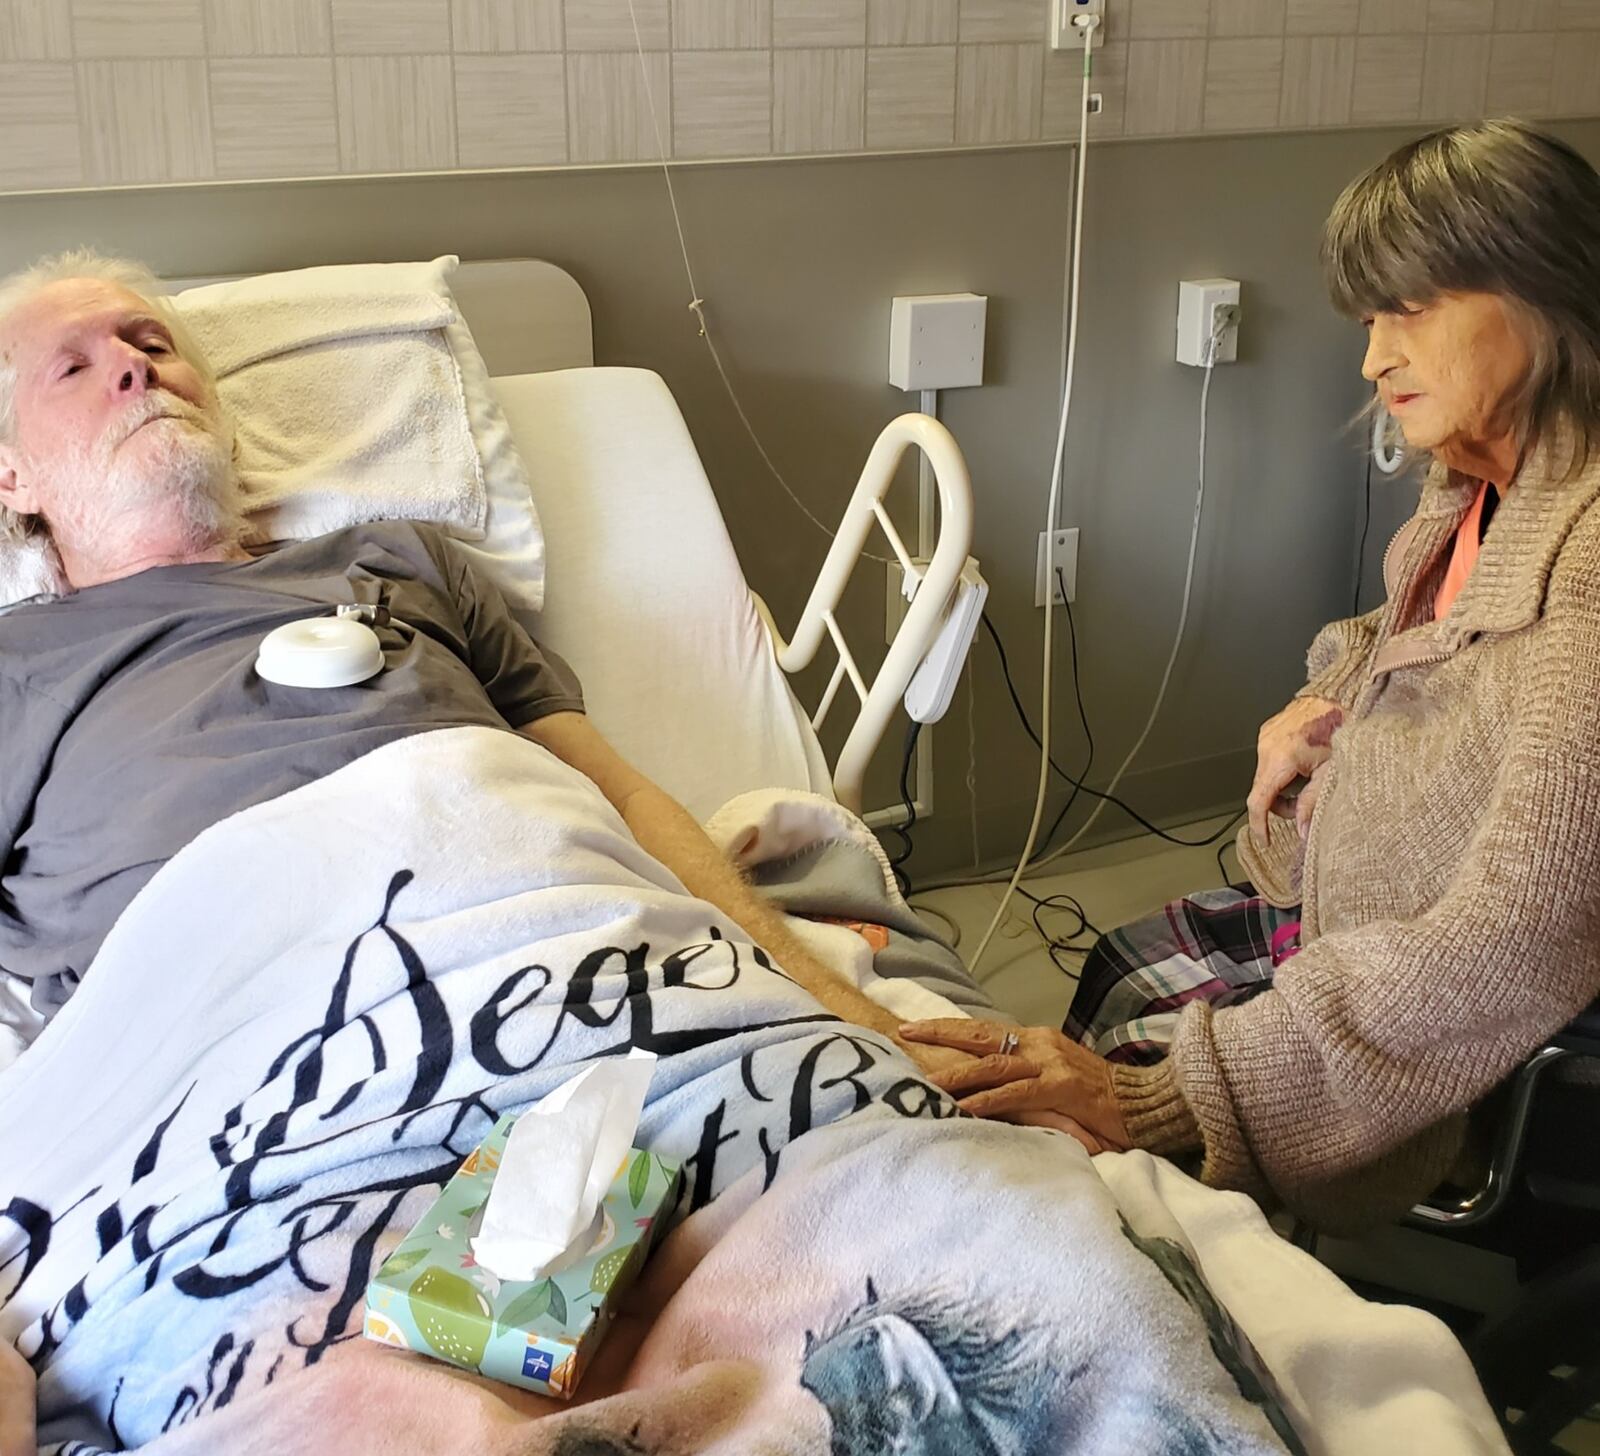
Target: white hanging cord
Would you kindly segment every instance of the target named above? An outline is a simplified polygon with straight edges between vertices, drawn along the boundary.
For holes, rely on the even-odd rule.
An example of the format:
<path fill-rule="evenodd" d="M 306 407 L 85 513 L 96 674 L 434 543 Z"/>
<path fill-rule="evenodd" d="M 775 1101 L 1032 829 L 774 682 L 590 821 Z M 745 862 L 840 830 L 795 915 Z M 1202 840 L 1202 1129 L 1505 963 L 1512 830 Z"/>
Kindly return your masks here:
<path fill-rule="evenodd" d="M 1062 403 L 1054 452 L 1045 522 L 1046 535 L 1055 530 L 1064 464 L 1064 450 L 1074 382 L 1081 297 L 1081 266 L 1093 40 L 1098 18 L 1086 15 L 1084 55 L 1074 209 L 1069 317 Z M 1038 836 L 1049 791 L 1053 684 L 1053 591 L 1047 591 L 1045 599 L 1039 775 L 1031 824 L 1021 856 L 984 935 L 966 966 L 975 975 L 1027 868 Z"/>
<path fill-rule="evenodd" d="M 1142 731 L 1104 791 L 1107 796 L 1113 795 L 1127 770 L 1146 742 L 1161 710 L 1184 640 L 1190 613 L 1197 552 L 1206 486 L 1206 444 L 1209 394 L 1213 376 L 1217 350 L 1229 324 L 1229 314 L 1220 312 L 1207 348 L 1204 378 L 1201 391 L 1197 486 L 1179 623 L 1153 706 Z M 1047 864 L 1070 851 L 1095 823 L 1108 800 L 1101 797 L 1085 823 L 1063 844 L 1038 861 L 1038 865 Z"/>
<path fill-rule="evenodd" d="M 976 694 L 973 662 L 970 655 L 965 668 L 967 707 L 968 763 L 965 782 L 968 794 L 973 870 L 978 870 L 981 860 L 978 820 L 977 789 L 977 763 L 975 717 L 975 704 Z"/>
<path fill-rule="evenodd" d="M 789 484 L 768 453 L 749 419 L 725 368 L 705 317 L 705 302 L 696 285 L 662 130 L 650 80 L 634 0 L 627 0 L 641 78 L 691 297 L 687 308 L 696 316 L 700 337 L 704 340 L 718 375 L 741 424 L 768 471 L 801 512 L 814 526 L 831 539 L 837 534 L 813 512 Z M 884 564 L 893 564 L 891 558 L 863 551 L 861 555 Z"/>
<path fill-rule="evenodd" d="M 1399 433 L 1397 422 L 1380 403 L 1374 411 L 1371 447 L 1374 464 L 1379 471 L 1387 476 L 1397 475 L 1405 466 L 1405 454 L 1403 438 Z"/>

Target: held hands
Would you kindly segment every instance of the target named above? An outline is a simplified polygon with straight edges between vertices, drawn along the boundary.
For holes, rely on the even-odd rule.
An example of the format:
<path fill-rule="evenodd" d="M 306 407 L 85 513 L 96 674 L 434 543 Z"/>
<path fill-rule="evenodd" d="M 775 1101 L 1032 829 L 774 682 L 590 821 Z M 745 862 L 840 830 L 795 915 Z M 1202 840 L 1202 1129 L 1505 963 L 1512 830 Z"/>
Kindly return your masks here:
<path fill-rule="evenodd" d="M 891 1036 L 897 1046 L 915 1063 L 926 1078 L 941 1087 L 945 1087 L 946 1080 L 976 1065 L 978 1059 L 968 1053 L 940 1046 L 916 1042 L 903 1033 L 914 1028 L 909 1026 L 901 1028 Z"/>
<path fill-rule="evenodd" d="M 1263 846 L 1268 841 L 1268 814 L 1296 818 L 1302 836 L 1307 830 L 1319 787 L 1319 771 L 1331 756 L 1331 737 L 1343 723 L 1343 711 L 1338 704 L 1320 697 L 1299 697 L 1263 725 L 1258 734 L 1258 763 L 1247 805 L 1251 832 Z M 1284 792 L 1297 778 L 1309 781 L 1295 800 L 1284 798 Z"/>
<path fill-rule="evenodd" d="M 1112 1091 L 1110 1066 L 1102 1058 L 1051 1028 L 1008 1028 L 989 1022 L 960 1018 L 943 1018 L 902 1025 L 897 1040 L 924 1048 L 945 1048 L 965 1055 L 947 1068 L 925 1068 L 931 1080 L 956 1097 L 963 1111 L 1020 1124 L 1048 1127 L 1070 1134 L 1092 1153 L 1128 1147 L 1128 1135 Z M 1014 1030 L 1019 1038 L 1014 1053 L 1000 1054 L 1006 1032 Z"/>

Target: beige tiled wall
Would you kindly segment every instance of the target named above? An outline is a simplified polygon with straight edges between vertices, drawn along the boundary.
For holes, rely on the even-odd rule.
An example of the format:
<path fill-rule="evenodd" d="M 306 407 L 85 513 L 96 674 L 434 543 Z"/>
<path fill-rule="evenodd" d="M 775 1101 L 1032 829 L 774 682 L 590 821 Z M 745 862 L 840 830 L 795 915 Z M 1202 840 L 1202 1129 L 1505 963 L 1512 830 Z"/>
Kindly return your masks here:
<path fill-rule="evenodd" d="M 189 180 L 639 161 L 667 153 L 685 159 L 1001 145 L 1061 139 L 1075 133 L 1082 74 L 1078 58 L 1046 50 L 1047 0 L 332 0 L 0 0 L 0 191 Z M 1109 25 L 1092 84 L 1103 100 L 1093 131 L 1103 139 L 1433 122 L 1497 112 L 1534 117 L 1600 114 L 1600 0 L 1108 0 Z"/>

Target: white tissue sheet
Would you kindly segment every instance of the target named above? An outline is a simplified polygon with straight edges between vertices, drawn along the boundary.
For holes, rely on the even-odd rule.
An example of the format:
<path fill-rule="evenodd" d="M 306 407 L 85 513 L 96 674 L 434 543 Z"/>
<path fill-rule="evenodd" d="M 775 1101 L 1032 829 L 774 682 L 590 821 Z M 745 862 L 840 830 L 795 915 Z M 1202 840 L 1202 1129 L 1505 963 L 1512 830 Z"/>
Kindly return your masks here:
<path fill-rule="evenodd" d="M 654 1069 L 655 1054 L 632 1048 L 626 1058 L 598 1062 L 551 1092 L 520 1117 L 512 1129 L 482 1213 L 479 1232 L 469 1240 L 475 1262 L 502 1280 L 534 1281 L 559 1268 L 569 1254 L 582 1254 L 603 1198 L 633 1142 Z"/>

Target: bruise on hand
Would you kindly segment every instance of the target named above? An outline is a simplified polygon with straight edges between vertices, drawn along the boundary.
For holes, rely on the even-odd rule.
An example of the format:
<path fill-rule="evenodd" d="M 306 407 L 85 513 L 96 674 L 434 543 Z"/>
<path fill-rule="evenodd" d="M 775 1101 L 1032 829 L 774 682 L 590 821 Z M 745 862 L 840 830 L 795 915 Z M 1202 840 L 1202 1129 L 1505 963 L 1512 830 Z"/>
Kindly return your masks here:
<path fill-rule="evenodd" d="M 1330 709 L 1307 724 L 1304 733 L 1304 739 L 1309 746 L 1316 748 L 1326 748 L 1330 746 L 1333 734 L 1342 725 L 1344 715 L 1342 709 L 1336 707 Z"/>

